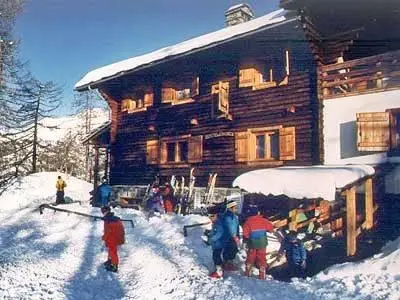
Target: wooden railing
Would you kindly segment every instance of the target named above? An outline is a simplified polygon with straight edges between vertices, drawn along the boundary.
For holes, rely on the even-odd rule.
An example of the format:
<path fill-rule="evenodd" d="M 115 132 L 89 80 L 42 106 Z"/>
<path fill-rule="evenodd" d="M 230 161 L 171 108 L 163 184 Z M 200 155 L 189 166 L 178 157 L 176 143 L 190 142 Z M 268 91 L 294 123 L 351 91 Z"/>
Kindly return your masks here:
<path fill-rule="evenodd" d="M 400 50 L 392 52 L 388 52 L 384 54 L 353 60 L 341 63 L 332 64 L 319 67 L 320 98 L 324 99 L 355 95 L 363 93 L 371 93 L 395 88 L 400 89 Z"/>

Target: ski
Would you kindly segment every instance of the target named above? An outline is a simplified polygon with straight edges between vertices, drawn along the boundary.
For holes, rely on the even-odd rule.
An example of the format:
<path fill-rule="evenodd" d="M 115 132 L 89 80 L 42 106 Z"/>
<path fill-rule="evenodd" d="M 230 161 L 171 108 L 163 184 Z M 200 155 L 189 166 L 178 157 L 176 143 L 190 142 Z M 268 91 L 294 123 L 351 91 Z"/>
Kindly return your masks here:
<path fill-rule="evenodd" d="M 206 205 L 210 205 L 211 203 L 214 192 L 216 181 L 217 173 L 210 173 L 209 178 L 208 185 L 206 189 Z"/>

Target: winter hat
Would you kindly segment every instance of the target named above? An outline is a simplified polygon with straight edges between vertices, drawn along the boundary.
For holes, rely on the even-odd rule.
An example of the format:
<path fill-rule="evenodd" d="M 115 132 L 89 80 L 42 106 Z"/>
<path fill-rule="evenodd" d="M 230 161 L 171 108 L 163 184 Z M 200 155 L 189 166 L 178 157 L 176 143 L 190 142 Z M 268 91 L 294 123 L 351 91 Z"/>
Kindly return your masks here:
<path fill-rule="evenodd" d="M 250 216 L 254 216 L 258 214 L 259 210 L 257 205 L 249 205 L 248 210 L 248 215 Z"/>
<path fill-rule="evenodd" d="M 101 211 L 103 214 L 107 212 L 111 212 L 111 208 L 108 206 L 103 206 L 102 208 L 101 206 Z"/>
<path fill-rule="evenodd" d="M 226 203 L 226 207 L 227 209 L 232 208 L 237 206 L 237 204 L 235 200 L 231 200 Z"/>

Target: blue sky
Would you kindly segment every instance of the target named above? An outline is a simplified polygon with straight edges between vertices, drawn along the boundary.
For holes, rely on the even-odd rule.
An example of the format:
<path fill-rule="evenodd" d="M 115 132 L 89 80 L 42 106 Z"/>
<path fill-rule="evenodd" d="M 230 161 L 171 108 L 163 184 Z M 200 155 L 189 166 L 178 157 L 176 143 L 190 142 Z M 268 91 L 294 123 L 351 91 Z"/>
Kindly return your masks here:
<path fill-rule="evenodd" d="M 111 63 L 139 55 L 207 33 L 220 29 L 224 27 L 224 13 L 230 6 L 244 2 L 239 0 L 105 0 L 29 0 L 23 13 L 19 16 L 15 29 L 15 37 L 21 39 L 21 58 L 30 62 L 30 68 L 37 78 L 43 81 L 51 80 L 64 86 L 64 102 L 58 114 L 63 115 L 72 113 L 71 104 L 74 84 L 89 71 Z M 278 9 L 279 0 L 247 0 L 257 17 Z"/>

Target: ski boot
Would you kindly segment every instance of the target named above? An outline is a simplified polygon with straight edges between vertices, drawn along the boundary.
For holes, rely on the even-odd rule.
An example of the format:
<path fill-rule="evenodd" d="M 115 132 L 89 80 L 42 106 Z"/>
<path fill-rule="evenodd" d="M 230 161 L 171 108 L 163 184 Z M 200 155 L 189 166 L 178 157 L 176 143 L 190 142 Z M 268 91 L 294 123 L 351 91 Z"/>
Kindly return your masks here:
<path fill-rule="evenodd" d="M 104 267 L 108 268 L 107 267 L 110 265 L 111 265 L 111 259 L 109 259 L 103 263 Z"/>
<path fill-rule="evenodd" d="M 212 278 L 215 279 L 219 279 L 223 277 L 223 271 L 221 266 L 216 266 L 216 270 L 210 274 L 208 275 Z"/>
<path fill-rule="evenodd" d="M 106 265 L 106 270 L 112 272 L 117 272 L 118 270 L 118 265 L 111 264 L 107 266 Z"/>

